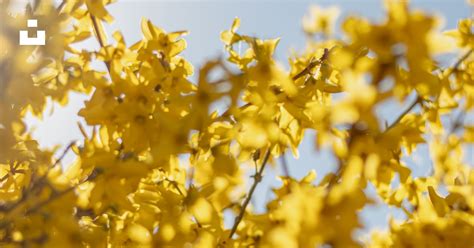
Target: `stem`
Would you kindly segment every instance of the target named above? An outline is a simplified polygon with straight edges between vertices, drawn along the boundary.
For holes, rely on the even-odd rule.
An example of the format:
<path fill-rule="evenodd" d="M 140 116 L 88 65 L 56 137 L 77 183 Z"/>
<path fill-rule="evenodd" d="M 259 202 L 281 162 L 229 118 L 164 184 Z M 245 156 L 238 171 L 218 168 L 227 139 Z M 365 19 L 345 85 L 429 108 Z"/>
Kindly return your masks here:
<path fill-rule="evenodd" d="M 446 76 L 447 77 L 449 77 L 452 73 L 456 71 L 463 61 L 467 59 L 471 54 L 473 51 L 473 49 L 471 49 L 461 57 L 458 60 L 448 72 Z"/>
<path fill-rule="evenodd" d="M 66 3 L 66 2 L 67 1 L 63 0 L 60 5 L 56 8 L 57 12 L 61 12 L 64 7 Z"/>
<path fill-rule="evenodd" d="M 105 47 L 106 46 L 105 42 L 106 38 L 104 36 L 103 38 L 102 32 L 100 32 L 99 24 L 96 17 L 91 15 L 91 19 L 93 24 L 94 31 L 96 35 L 98 41 L 101 47 Z"/>
<path fill-rule="evenodd" d="M 93 24 L 93 28 L 96 35 L 96 37 L 101 47 L 102 48 L 106 47 L 106 37 L 103 36 L 100 28 L 99 23 L 96 17 L 92 15 L 90 15 Z M 110 75 L 110 66 L 109 62 L 104 62 L 106 66 L 109 73 Z M 105 52 L 107 52 L 106 50 Z"/>
<path fill-rule="evenodd" d="M 254 182 L 250 189 L 248 194 L 242 205 L 239 213 L 235 220 L 234 224 L 229 235 L 230 240 L 236 231 L 245 214 L 246 209 L 251 200 L 251 199 L 256 188 L 258 184 L 262 179 L 262 175 L 266 165 L 270 157 L 271 153 L 271 148 L 269 148 L 263 160 L 262 165 L 259 170 L 255 173 L 254 178 Z"/>
<path fill-rule="evenodd" d="M 20 199 L 16 202 L 9 206 L 4 206 L 0 204 L 0 211 L 5 211 L 8 213 L 13 211 L 19 206 L 28 200 L 29 195 L 34 191 L 37 190 L 41 190 L 45 185 L 47 178 L 48 175 L 51 169 L 60 164 L 63 159 L 64 159 L 66 155 L 72 148 L 75 144 L 75 140 L 74 142 L 71 142 L 63 152 L 60 157 L 56 160 L 54 164 L 49 167 L 45 174 L 41 176 L 37 179 L 36 180 L 32 180 L 31 185 L 29 190 L 25 190 L 22 195 Z M 2 182 L 8 178 L 9 174 L 6 175 L 0 179 L 0 182 Z"/>
<path fill-rule="evenodd" d="M 52 166 L 51 168 L 53 168 L 58 165 L 58 164 L 62 162 L 62 161 L 65 157 L 67 154 L 72 148 L 76 143 L 76 141 L 72 141 L 66 148 L 60 156 L 55 162 Z"/>
<path fill-rule="evenodd" d="M 31 214 L 34 213 L 39 210 L 43 207 L 54 201 L 64 195 L 74 190 L 76 186 L 73 186 L 63 191 L 55 193 L 51 197 L 44 201 L 38 203 L 38 204 L 27 210 L 26 211 L 24 215 L 26 216 Z"/>
<path fill-rule="evenodd" d="M 322 64 L 329 56 L 329 49 L 325 48 L 322 56 L 317 60 L 312 59 L 306 67 L 300 72 L 296 75 L 291 78 L 294 80 L 296 80 L 306 75 L 310 74 L 312 69 L 318 65 Z"/>
<path fill-rule="evenodd" d="M 55 167 L 60 164 L 67 154 L 77 142 L 74 141 L 69 144 L 57 160 L 56 160 L 52 166 L 48 168 L 44 175 L 42 175 L 39 179 L 34 182 L 33 181 L 33 186 L 39 185 L 43 184 L 43 181 L 46 180 L 47 177 L 51 169 Z"/>
<path fill-rule="evenodd" d="M 399 115 L 397 119 L 389 126 L 385 129 L 384 133 L 388 133 L 387 132 L 398 124 L 404 116 L 408 114 L 417 104 L 421 102 L 421 99 L 418 95 L 415 99 L 403 113 Z"/>
<path fill-rule="evenodd" d="M 400 114 L 396 120 L 381 133 L 378 135 L 382 135 L 386 133 L 393 128 L 400 122 L 402 118 L 408 114 L 416 105 L 422 101 L 422 99 L 420 96 L 416 96 L 416 97 L 412 103 Z M 339 180 L 342 176 L 343 172 L 342 162 L 343 161 L 339 160 L 339 167 L 334 177 L 329 181 L 328 186 L 330 188 L 334 186 Z"/>
<path fill-rule="evenodd" d="M 290 177 L 290 172 L 289 168 L 285 155 L 285 154 L 284 152 L 280 158 L 281 163 L 283 171 L 286 177 Z"/>
<path fill-rule="evenodd" d="M 33 213 L 39 210 L 43 207 L 54 201 L 58 199 L 62 196 L 67 194 L 67 193 L 71 192 L 84 183 L 89 181 L 89 179 L 93 179 L 92 173 L 91 175 L 90 175 L 82 181 L 73 186 L 70 187 L 62 191 L 53 193 L 53 195 L 49 198 L 46 200 L 39 203 L 31 208 L 27 210 L 26 209 L 25 215 L 28 215 Z"/>

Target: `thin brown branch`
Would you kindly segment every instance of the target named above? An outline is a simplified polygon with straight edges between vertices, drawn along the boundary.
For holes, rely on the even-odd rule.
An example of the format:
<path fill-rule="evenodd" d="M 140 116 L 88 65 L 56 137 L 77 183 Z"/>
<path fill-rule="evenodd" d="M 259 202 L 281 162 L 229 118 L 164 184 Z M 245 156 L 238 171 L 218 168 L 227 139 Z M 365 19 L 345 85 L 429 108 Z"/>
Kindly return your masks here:
<path fill-rule="evenodd" d="M 382 135 L 386 133 L 396 126 L 407 114 L 411 112 L 416 105 L 422 102 L 422 98 L 420 96 L 416 96 L 416 97 L 412 103 L 398 116 L 396 120 L 385 129 L 380 135 Z M 341 178 L 343 174 L 344 167 L 342 166 L 343 162 L 343 161 L 339 160 L 338 169 L 336 173 L 334 175 L 330 180 L 328 184 L 328 188 L 332 188 Z"/>
<path fill-rule="evenodd" d="M 181 189 L 179 187 L 178 183 L 176 181 L 172 180 L 166 178 L 165 181 L 166 181 L 172 185 L 178 192 L 181 196 L 185 196 Z"/>
<path fill-rule="evenodd" d="M 307 66 L 300 72 L 296 75 L 291 78 L 294 80 L 296 80 L 306 75 L 310 74 L 312 69 L 318 65 L 322 64 L 329 56 L 329 49 L 325 48 L 322 56 L 317 60 L 311 59 L 311 60 Z"/>
<path fill-rule="evenodd" d="M 48 169 L 45 173 L 44 175 L 43 175 L 37 180 L 32 184 L 33 186 L 37 185 L 41 185 L 48 175 L 50 170 L 60 164 L 67 154 L 72 148 L 75 145 L 76 141 L 74 141 L 70 143 L 59 157 Z"/>
<path fill-rule="evenodd" d="M 97 177 L 98 173 L 96 169 L 93 172 L 84 179 L 76 184 L 62 191 L 58 192 L 54 192 L 52 196 L 45 200 L 39 203 L 31 208 L 27 210 L 26 209 L 25 215 L 31 214 L 39 210 L 43 207 L 54 201 L 58 199 L 62 196 L 67 194 L 67 193 L 71 192 L 84 183 L 89 181 L 92 180 Z"/>
<path fill-rule="evenodd" d="M 11 174 L 9 173 L 5 174 L 1 179 L 0 177 L 0 183 L 1 183 L 6 180 L 8 179 Z"/>
<path fill-rule="evenodd" d="M 100 26 L 99 28 L 99 23 L 96 17 L 92 15 L 91 14 L 91 18 L 93 25 L 94 31 L 97 39 L 99 43 L 102 48 L 106 46 L 105 41 L 106 43 L 106 39 L 102 34 Z"/>
<path fill-rule="evenodd" d="M 28 200 L 28 196 L 34 192 L 36 192 L 44 187 L 46 183 L 46 180 L 51 168 L 53 168 L 59 164 L 60 164 L 63 159 L 64 159 L 66 155 L 72 148 L 75 144 L 75 141 L 70 143 L 57 160 L 48 169 L 42 176 L 32 182 L 30 187 L 28 188 L 30 189 L 26 189 L 22 190 L 24 191 L 20 199 L 16 202 L 11 205 L 8 205 L 4 206 L 0 205 L 0 211 L 12 212 L 15 209 L 22 204 Z"/>
<path fill-rule="evenodd" d="M 60 163 L 61 163 L 63 159 L 64 159 L 67 154 L 72 148 L 76 143 L 76 141 L 72 141 L 66 148 L 60 156 L 55 162 L 52 166 L 52 168 L 56 166 Z"/>
<path fill-rule="evenodd" d="M 457 62 L 450 68 L 449 69 L 445 77 L 448 77 L 453 73 L 458 70 L 458 69 L 462 62 L 463 62 L 473 53 L 474 49 L 471 49 L 467 52 L 457 60 Z"/>
<path fill-rule="evenodd" d="M 398 124 L 404 116 L 406 116 L 416 105 L 422 101 L 421 97 L 417 96 L 411 104 L 402 112 L 394 122 L 387 127 L 383 133 L 386 133 Z"/>
<path fill-rule="evenodd" d="M 90 15 L 93 25 L 94 32 L 98 42 L 101 47 L 101 48 L 105 48 L 107 46 L 106 41 L 107 40 L 105 36 L 103 36 L 103 32 L 101 32 L 102 30 L 100 26 L 99 21 L 95 16 L 91 15 Z M 108 62 L 104 62 L 106 66 L 109 73 L 109 75 L 111 70 L 110 67 L 110 63 Z"/>
<path fill-rule="evenodd" d="M 280 158 L 280 162 L 283 170 L 283 172 L 286 177 L 290 177 L 290 172 L 287 160 L 285 154 L 286 153 L 283 153 Z"/>
<path fill-rule="evenodd" d="M 79 186 L 86 182 L 90 181 L 88 180 L 92 180 L 98 175 L 94 172 L 88 176 L 88 177 L 74 185 L 62 191 L 53 193 L 53 195 L 47 199 L 39 203 L 26 211 L 25 214 L 26 215 L 33 213 L 39 210 L 43 207 L 54 201 L 62 196 L 67 194 L 67 193 L 71 192 Z"/>
<path fill-rule="evenodd" d="M 338 166 L 337 170 L 330 179 L 328 183 L 328 189 L 330 189 L 335 185 L 338 183 L 342 176 L 344 168 L 343 165 L 343 161 L 340 160 L 342 159 L 338 159 L 338 163 L 337 166 Z"/>
<path fill-rule="evenodd" d="M 25 215 L 28 215 L 33 213 L 37 211 L 43 207 L 54 201 L 64 195 L 74 190 L 78 185 L 76 185 L 60 192 L 55 193 L 50 197 L 48 199 L 41 202 L 28 209 L 25 213 Z M 79 185 L 81 184 L 80 182 Z"/>
<path fill-rule="evenodd" d="M 1 178 L 0 179 L 0 183 L 4 183 L 2 182 L 6 180 L 11 176 L 13 176 L 19 171 L 16 169 L 18 166 L 18 164 L 16 163 L 14 164 L 10 163 L 10 171 Z"/>
<path fill-rule="evenodd" d="M 60 5 L 56 8 L 56 10 L 58 13 L 62 11 L 62 10 L 66 4 L 66 0 L 63 0 Z"/>
<path fill-rule="evenodd" d="M 246 210 L 247 207 L 251 200 L 255 190 L 257 186 L 261 181 L 263 176 L 263 172 L 270 157 L 272 148 L 270 147 L 266 153 L 261 166 L 258 171 L 257 171 L 253 177 L 254 181 L 240 209 L 240 211 L 236 218 L 230 233 L 229 238 L 230 240 L 237 230 L 238 226 L 242 220 L 245 214 Z"/>

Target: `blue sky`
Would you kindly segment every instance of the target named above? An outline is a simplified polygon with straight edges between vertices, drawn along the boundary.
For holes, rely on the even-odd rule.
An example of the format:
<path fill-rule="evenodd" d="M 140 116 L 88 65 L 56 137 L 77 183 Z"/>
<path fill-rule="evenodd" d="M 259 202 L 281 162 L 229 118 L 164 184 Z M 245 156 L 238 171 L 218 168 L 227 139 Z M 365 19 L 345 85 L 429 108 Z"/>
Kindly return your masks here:
<path fill-rule="evenodd" d="M 114 31 L 121 29 L 129 46 L 141 38 L 140 21 L 142 17 L 150 18 L 154 24 L 168 31 L 187 30 L 191 33 L 185 37 L 189 46 L 182 55 L 198 68 L 208 59 L 223 55 L 223 46 L 218 37 L 221 31 L 229 28 L 235 16 L 241 18 L 240 32 L 264 38 L 282 37 L 275 56 L 282 64 L 286 64 L 291 49 L 303 51 L 305 40 L 301 27 L 301 19 L 307 12 L 310 5 L 314 4 L 323 6 L 336 5 L 340 7 L 343 16 L 352 14 L 365 16 L 376 21 L 384 16 L 382 1 L 371 0 L 319 1 L 271 1 L 267 0 L 241 1 L 225 0 L 217 1 L 152 1 L 148 1 L 120 1 L 109 6 L 108 9 L 115 18 L 115 22 L 107 27 L 109 35 Z M 34 135 L 44 147 L 51 147 L 56 144 L 67 145 L 71 140 L 82 139 L 80 133 L 75 126 L 79 119 L 75 116 L 86 98 L 78 95 L 73 95 L 67 108 L 55 106 L 53 115 L 45 117 L 41 122 L 28 118 L 29 125 L 37 127 Z M 334 161 L 328 152 L 314 153 L 314 134 L 308 134 L 300 148 L 300 158 L 296 159 L 286 154 L 292 175 L 300 178 L 312 170 L 316 170 L 319 178 L 329 171 L 334 169 Z M 464 0 L 421 0 L 412 2 L 411 7 L 424 10 L 445 17 L 444 29 L 455 28 L 457 20 L 472 15 L 472 10 Z M 364 209 L 362 217 L 368 228 L 376 227 L 381 228 L 386 227 L 389 214 L 393 214 L 399 218 L 404 214 L 381 206 L 373 206 Z M 254 201 L 257 211 L 264 211 L 264 203 L 271 197 L 269 186 L 278 185 L 275 175 L 280 174 L 278 165 L 274 169 L 268 170 L 262 184 L 258 187 Z M 426 147 L 420 147 L 408 163 L 413 166 L 415 174 L 422 175 L 429 169 L 429 160 Z M 402 111 L 403 106 L 394 103 L 380 110 L 382 116 L 386 116 L 389 123 Z M 83 45 L 92 48 L 98 48 L 93 40 Z M 46 110 L 46 114 L 52 106 Z"/>

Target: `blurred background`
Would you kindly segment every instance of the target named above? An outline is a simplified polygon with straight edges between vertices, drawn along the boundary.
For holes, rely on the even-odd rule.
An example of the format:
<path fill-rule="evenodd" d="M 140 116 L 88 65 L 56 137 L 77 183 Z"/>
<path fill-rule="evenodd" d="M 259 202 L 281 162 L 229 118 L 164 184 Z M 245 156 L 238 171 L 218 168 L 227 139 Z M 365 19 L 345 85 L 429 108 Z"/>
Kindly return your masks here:
<path fill-rule="evenodd" d="M 189 34 L 185 37 L 188 46 L 182 55 L 195 66 L 195 71 L 209 59 L 225 56 L 223 46 L 219 38 L 220 32 L 230 27 L 235 16 L 241 18 L 241 26 L 239 33 L 265 38 L 282 37 L 276 52 L 276 59 L 287 68 L 287 58 L 294 51 L 298 52 L 304 50 L 306 38 L 302 30 L 302 17 L 309 12 L 310 5 L 329 6 L 337 6 L 342 11 L 339 20 L 349 15 L 360 15 L 376 21 L 384 17 L 383 1 L 377 0 L 312 1 L 286 0 L 218 0 L 213 1 L 183 0 L 122 0 L 108 6 L 108 10 L 115 20 L 111 25 L 106 25 L 109 38 L 115 30 L 121 30 L 128 46 L 141 39 L 140 21 L 142 17 L 148 18 L 156 25 L 168 31 L 188 30 Z M 74 140 L 80 140 L 82 136 L 77 128 L 77 122 L 82 122 L 76 113 L 83 107 L 88 96 L 73 94 L 67 107 L 49 103 L 45 111 L 45 116 L 41 121 L 30 116 L 26 118 L 29 127 L 33 132 L 33 137 L 39 141 L 42 147 L 51 148 L 57 145 L 64 147 Z M 315 170 L 319 180 L 327 173 L 335 169 L 335 161 L 329 151 L 323 150 L 316 152 L 314 144 L 315 133 L 308 133 L 301 145 L 299 159 L 287 153 L 286 158 L 292 177 L 301 178 L 311 170 Z M 415 0 L 411 2 L 411 9 L 420 9 L 443 18 L 442 30 L 456 28 L 458 19 L 473 16 L 473 8 L 464 0 Z M 404 213 L 376 203 L 365 208 L 360 215 L 365 226 L 359 234 L 365 235 L 369 229 L 377 228 L 382 230 L 388 227 L 389 218 L 400 219 L 404 218 Z M 265 210 L 265 203 L 272 198 L 271 187 L 280 185 L 277 176 L 282 174 L 277 160 L 275 166 L 266 171 L 263 182 L 259 185 L 253 200 L 254 211 L 261 212 Z M 405 162 L 413 169 L 413 173 L 417 176 L 427 175 L 431 168 L 427 145 L 421 145 Z M 389 124 L 404 110 L 404 106 L 396 102 L 390 102 L 379 109 L 379 113 Z M 88 49 L 98 49 L 99 45 L 93 38 L 80 45 Z M 366 190 L 369 196 L 376 198 L 373 188 L 369 186 Z M 456 55 L 444 58 L 444 63 L 452 63 Z M 466 155 L 472 159 L 473 152 L 471 147 Z M 340 22 L 338 22 L 336 35 L 341 35 L 338 30 Z M 17 6 L 20 11 L 25 1 Z M 231 224 L 233 220 L 228 220 L 226 224 Z M 97 67 L 104 66 L 98 63 Z"/>

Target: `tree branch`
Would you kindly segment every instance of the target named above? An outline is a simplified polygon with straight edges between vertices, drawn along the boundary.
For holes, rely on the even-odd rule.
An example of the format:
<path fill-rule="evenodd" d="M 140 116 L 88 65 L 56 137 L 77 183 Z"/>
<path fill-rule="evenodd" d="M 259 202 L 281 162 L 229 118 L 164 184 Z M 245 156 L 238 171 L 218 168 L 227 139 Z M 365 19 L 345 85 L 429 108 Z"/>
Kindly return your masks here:
<path fill-rule="evenodd" d="M 283 153 L 280 158 L 281 165 L 285 176 L 288 177 L 290 177 L 290 172 L 287 160 L 285 156 L 285 153 Z"/>
<path fill-rule="evenodd" d="M 464 60 L 465 60 L 472 54 L 474 50 L 472 49 L 470 49 L 470 50 L 457 60 L 457 61 L 453 66 L 453 67 L 448 69 L 451 69 L 447 72 L 446 77 L 448 77 L 454 72 L 458 70 L 458 68 Z"/>
<path fill-rule="evenodd" d="M 62 10 L 66 4 L 66 0 L 63 0 L 60 5 L 56 8 L 56 10 L 58 13 L 62 11 Z"/>
<path fill-rule="evenodd" d="M 242 205 L 239 213 L 235 220 L 234 224 L 229 235 L 230 240 L 236 231 L 245 214 L 246 209 L 251 200 L 251 199 L 256 188 L 259 183 L 262 179 L 263 172 L 271 154 L 271 147 L 270 147 L 265 155 L 261 166 L 259 170 L 257 170 L 254 176 L 254 182 L 250 189 L 248 194 Z"/>
<path fill-rule="evenodd" d="M 310 74 L 312 69 L 318 65 L 322 64 L 329 56 L 329 49 L 325 48 L 322 56 L 317 60 L 311 59 L 308 65 L 300 72 L 296 75 L 291 78 L 294 80 L 296 80 L 308 74 Z"/>
<path fill-rule="evenodd" d="M 413 102 L 407 107 L 403 113 L 401 113 L 395 121 L 387 127 L 383 133 L 386 133 L 398 124 L 404 116 L 408 114 L 417 104 L 421 102 L 421 97 L 417 96 Z"/>
<path fill-rule="evenodd" d="M 423 100 L 420 96 L 416 96 L 416 97 L 412 103 L 399 115 L 395 121 L 391 124 L 381 133 L 378 135 L 382 135 L 386 133 L 397 125 L 401 120 L 405 116 L 411 111 L 412 111 L 415 106 Z M 329 188 L 333 187 L 340 179 L 342 176 L 344 167 L 342 165 L 343 161 L 339 160 L 338 169 L 335 175 L 330 180 L 328 184 Z"/>
<path fill-rule="evenodd" d="M 90 16 L 93 24 L 93 28 L 98 42 L 101 47 L 101 48 L 105 48 L 107 46 L 106 41 L 106 37 L 103 36 L 101 30 L 100 25 L 99 27 L 99 22 L 95 16 L 91 15 Z M 110 75 L 110 63 L 108 62 L 104 62 L 106 66 L 109 73 Z M 106 50 L 105 52 L 107 52 Z"/>
<path fill-rule="evenodd" d="M 0 211 L 12 212 L 10 211 L 12 211 L 22 204 L 28 200 L 28 196 L 34 191 L 38 192 L 36 191 L 43 189 L 47 181 L 47 177 L 51 169 L 57 166 L 65 157 L 75 144 L 75 141 L 72 141 L 67 147 L 60 156 L 48 169 L 45 173 L 35 180 L 34 181 L 35 176 L 32 177 L 31 185 L 28 190 L 24 189 L 24 191 L 20 199 L 11 205 L 4 205 L 0 204 Z M 0 182 L 2 182 L 7 179 L 9 174 L 7 174 L 2 179 L 1 177 Z"/>

